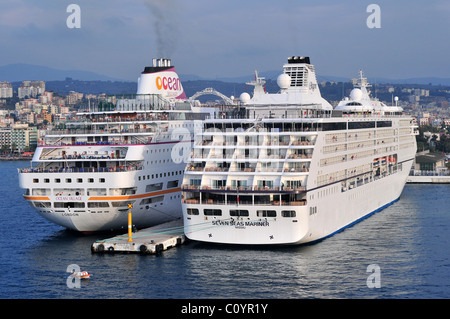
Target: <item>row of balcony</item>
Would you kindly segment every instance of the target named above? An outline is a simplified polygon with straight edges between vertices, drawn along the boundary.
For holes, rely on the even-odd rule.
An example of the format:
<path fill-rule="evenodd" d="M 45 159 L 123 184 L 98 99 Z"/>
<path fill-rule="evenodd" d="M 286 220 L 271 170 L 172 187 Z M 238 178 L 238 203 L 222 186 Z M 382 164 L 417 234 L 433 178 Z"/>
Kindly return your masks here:
<path fill-rule="evenodd" d="M 189 165 L 185 168 L 187 172 L 240 172 L 245 173 L 258 172 L 262 173 L 266 172 L 281 173 L 281 172 L 288 173 L 309 173 L 309 167 L 305 165 L 306 166 L 296 166 L 281 168 L 283 167 L 262 167 L 258 168 L 254 167 L 236 168 L 224 167 L 213 167 L 193 166 Z"/>
<path fill-rule="evenodd" d="M 182 184 L 182 190 L 185 191 L 227 191 L 238 192 L 236 191 L 245 192 L 293 192 L 297 193 L 306 191 L 306 186 L 292 187 L 287 187 L 283 186 L 275 187 L 263 186 L 265 187 L 259 186 L 223 186 L 213 187 L 202 185 L 192 185 Z"/>

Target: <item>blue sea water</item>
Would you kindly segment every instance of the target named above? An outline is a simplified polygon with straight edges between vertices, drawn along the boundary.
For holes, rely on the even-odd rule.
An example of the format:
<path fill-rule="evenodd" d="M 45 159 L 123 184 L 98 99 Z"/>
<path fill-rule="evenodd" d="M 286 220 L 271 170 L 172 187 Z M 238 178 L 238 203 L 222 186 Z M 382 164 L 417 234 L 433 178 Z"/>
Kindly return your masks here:
<path fill-rule="evenodd" d="M 85 236 L 68 231 L 43 219 L 26 202 L 18 185 L 17 167 L 28 166 L 27 162 L 0 162 L 1 181 L 0 186 L 0 298 L 5 299 L 177 299 L 229 298 L 238 299 L 300 299 L 304 298 L 375 299 L 446 299 L 450 297 L 450 185 L 406 185 L 402 196 L 393 205 L 326 239 L 311 245 L 288 247 L 233 247 L 192 242 L 166 251 L 159 255 L 119 254 L 92 254 L 90 248 L 94 241 L 109 237 L 103 234 Z M 91 279 L 82 281 L 79 288 L 69 288 L 67 267 L 73 263 L 94 274 Z M 375 274 L 379 289 L 368 283 Z M 367 271 L 375 266 L 378 272 Z"/>

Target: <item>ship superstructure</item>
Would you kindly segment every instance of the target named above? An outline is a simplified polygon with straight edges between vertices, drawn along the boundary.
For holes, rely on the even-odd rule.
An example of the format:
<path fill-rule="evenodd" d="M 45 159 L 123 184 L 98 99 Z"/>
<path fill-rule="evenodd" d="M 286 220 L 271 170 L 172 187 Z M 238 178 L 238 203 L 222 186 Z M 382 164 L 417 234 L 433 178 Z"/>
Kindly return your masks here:
<path fill-rule="evenodd" d="M 25 189 L 24 198 L 46 219 L 70 229 L 85 232 L 122 229 L 127 227 L 127 212 L 132 204 L 133 224 L 138 228 L 145 227 L 181 217 L 181 184 L 187 157 L 190 152 L 194 131 L 201 121 L 214 113 L 214 108 L 204 108 L 186 99 L 178 76 L 169 59 L 154 59 L 152 67 L 146 67 L 140 77 L 136 96 L 125 98 L 110 97 L 88 111 L 80 113 L 69 121 L 47 132 L 34 154 L 31 167 L 19 169 L 20 186 Z"/>
<path fill-rule="evenodd" d="M 277 81 L 281 91 L 274 94 L 266 93 L 263 88 L 264 79 L 256 77 L 253 97 L 246 93 L 241 94 L 242 108 L 239 118 L 218 118 L 205 120 L 202 132 L 195 137 L 192 155 L 185 172 L 182 188 L 183 211 L 185 232 L 188 238 L 199 241 L 234 244 L 300 244 L 322 239 L 348 226 L 395 201 L 400 197 L 415 155 L 417 127 L 412 118 L 402 114 L 402 108 L 389 106 L 369 96 L 367 81 L 362 75 L 351 94 L 334 108 L 321 97 L 315 74 L 315 70 L 308 57 L 290 57 Z"/>

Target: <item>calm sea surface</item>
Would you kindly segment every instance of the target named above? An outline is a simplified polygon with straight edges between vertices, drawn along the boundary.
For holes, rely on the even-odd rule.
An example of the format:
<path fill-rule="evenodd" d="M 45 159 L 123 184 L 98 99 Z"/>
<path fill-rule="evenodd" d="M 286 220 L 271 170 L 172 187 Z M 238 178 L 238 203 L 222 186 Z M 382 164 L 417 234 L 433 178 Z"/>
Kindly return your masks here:
<path fill-rule="evenodd" d="M 450 185 L 407 185 L 399 201 L 384 210 L 337 234 L 313 245 L 290 247 L 266 248 L 234 247 L 191 243 L 163 252 L 160 256 L 131 254 L 91 254 L 90 245 L 98 239 L 109 238 L 105 234 L 84 236 L 68 231 L 43 219 L 26 203 L 18 186 L 17 167 L 28 166 L 28 162 L 0 162 L 0 194 L 1 198 L 0 219 L 0 299 L 76 299 L 81 298 L 96 299 L 105 298 L 158 299 L 235 298 L 268 299 L 317 298 L 352 298 L 363 299 L 386 298 L 408 299 L 415 298 L 450 298 Z M 80 288 L 69 288 L 67 284 L 67 266 L 76 264 L 94 274 L 92 279 L 81 282 Z M 380 284 L 379 288 L 371 287 L 375 282 Z"/>

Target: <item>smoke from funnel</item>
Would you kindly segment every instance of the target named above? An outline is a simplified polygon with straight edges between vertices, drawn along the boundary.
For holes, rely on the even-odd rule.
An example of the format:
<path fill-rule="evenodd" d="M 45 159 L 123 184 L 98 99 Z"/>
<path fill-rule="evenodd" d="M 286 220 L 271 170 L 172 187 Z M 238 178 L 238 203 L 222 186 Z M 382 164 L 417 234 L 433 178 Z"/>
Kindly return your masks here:
<path fill-rule="evenodd" d="M 176 26 L 178 6 L 177 0 L 144 0 L 144 2 L 148 7 L 151 13 L 152 13 L 154 29 L 156 36 L 157 53 L 159 57 L 171 58 L 176 48 L 177 24 Z"/>

